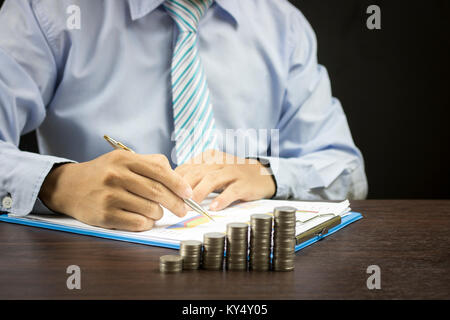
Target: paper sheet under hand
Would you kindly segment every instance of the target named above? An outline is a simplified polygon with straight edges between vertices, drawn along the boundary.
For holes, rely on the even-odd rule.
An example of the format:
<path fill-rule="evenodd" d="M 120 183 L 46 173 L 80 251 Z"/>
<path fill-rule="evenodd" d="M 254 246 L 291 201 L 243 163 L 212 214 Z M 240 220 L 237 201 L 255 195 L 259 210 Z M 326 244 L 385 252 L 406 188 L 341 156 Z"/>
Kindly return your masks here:
<path fill-rule="evenodd" d="M 88 225 L 69 217 L 62 215 L 37 215 L 31 214 L 19 219 L 27 219 L 36 221 L 45 222 L 71 227 L 114 235 L 121 235 L 138 239 L 147 240 L 177 245 L 181 240 L 198 240 L 203 241 L 203 234 L 210 232 L 226 232 L 226 224 L 233 222 L 249 222 L 251 214 L 272 214 L 275 207 L 284 206 L 291 206 L 297 208 L 298 211 L 296 215 L 297 221 L 296 234 L 301 233 L 333 217 L 329 215 L 312 220 L 306 223 L 300 223 L 320 214 L 330 214 L 344 216 L 350 212 L 348 199 L 339 203 L 325 202 L 295 201 L 273 200 L 258 200 L 255 201 L 239 203 L 221 211 L 213 212 L 209 212 L 215 221 L 212 221 L 205 217 L 191 210 L 184 218 L 179 218 L 166 209 L 164 209 L 164 215 L 162 219 L 157 222 L 152 230 L 141 232 L 131 232 L 105 229 Z M 212 199 L 209 198 L 201 204 L 207 209 Z"/>

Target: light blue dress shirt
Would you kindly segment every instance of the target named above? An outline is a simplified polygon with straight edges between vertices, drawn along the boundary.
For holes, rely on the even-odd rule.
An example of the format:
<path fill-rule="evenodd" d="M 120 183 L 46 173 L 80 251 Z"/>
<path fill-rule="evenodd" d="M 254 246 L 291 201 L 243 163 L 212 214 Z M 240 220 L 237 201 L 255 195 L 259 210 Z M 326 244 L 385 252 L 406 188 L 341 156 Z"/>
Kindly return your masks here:
<path fill-rule="evenodd" d="M 112 150 L 102 138 L 107 133 L 140 153 L 162 153 L 170 158 L 175 145 L 171 138 L 173 130 L 173 115 L 170 91 L 170 69 L 172 53 L 178 31 L 173 21 L 161 5 L 163 0 L 6 0 L 0 14 L 0 211 L 23 215 L 43 209 L 37 197 L 43 181 L 54 164 L 71 161 L 88 161 Z M 216 0 L 199 25 L 199 51 L 207 76 L 217 128 L 223 131 L 227 129 L 277 129 L 279 136 L 278 153 L 275 157 L 268 144 L 250 140 L 249 157 L 261 156 L 272 164 L 277 187 L 276 199 L 325 199 L 364 198 L 368 192 L 362 156 L 353 141 L 344 112 L 338 100 L 332 97 L 329 78 L 325 68 L 317 64 L 315 34 L 301 12 L 284 0 Z M 20 135 L 36 129 L 40 155 L 18 150 Z M 80 28 L 68 29 L 73 12 L 67 9 L 73 4 L 80 8 Z"/>

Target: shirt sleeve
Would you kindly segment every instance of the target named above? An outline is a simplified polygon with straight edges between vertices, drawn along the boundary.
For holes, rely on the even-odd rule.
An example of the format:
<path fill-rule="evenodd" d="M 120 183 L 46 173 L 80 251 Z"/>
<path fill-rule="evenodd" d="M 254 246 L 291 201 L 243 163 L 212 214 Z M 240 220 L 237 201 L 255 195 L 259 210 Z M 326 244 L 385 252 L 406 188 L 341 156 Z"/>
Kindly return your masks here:
<path fill-rule="evenodd" d="M 282 111 L 278 126 L 279 132 L 279 139 L 271 142 L 271 154 L 266 159 L 270 164 L 277 186 L 275 198 L 284 199 L 317 200 L 362 199 L 366 197 L 368 189 L 362 154 L 354 144 L 345 114 L 339 101 L 332 97 L 330 82 L 326 69 L 317 63 L 317 45 L 315 35 L 309 24 L 299 11 L 295 11 L 291 17 L 290 44 L 291 52 L 289 72 Z"/>
<path fill-rule="evenodd" d="M 49 43 L 43 31 L 46 27 L 39 23 L 33 8 L 33 2 L 29 0 L 6 0 L 0 12 L 0 211 L 22 216 L 31 212 L 35 208 L 40 211 L 47 211 L 40 201 L 36 202 L 39 191 L 46 176 L 55 163 L 73 162 L 67 159 L 20 151 L 18 148 L 20 136 L 37 128 L 42 122 L 46 115 L 46 106 L 52 98 L 57 76 L 57 69 Z"/>

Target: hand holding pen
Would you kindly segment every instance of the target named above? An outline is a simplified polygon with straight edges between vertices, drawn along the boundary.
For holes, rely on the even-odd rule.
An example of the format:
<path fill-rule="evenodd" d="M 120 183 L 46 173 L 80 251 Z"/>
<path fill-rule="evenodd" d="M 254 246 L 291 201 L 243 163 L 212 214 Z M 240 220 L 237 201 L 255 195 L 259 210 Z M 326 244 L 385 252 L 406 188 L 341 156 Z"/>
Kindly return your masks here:
<path fill-rule="evenodd" d="M 46 206 L 55 211 L 69 215 L 82 222 L 92 225 L 106 228 L 133 231 L 142 231 L 151 229 L 156 221 L 163 217 L 163 206 L 178 216 L 183 217 L 189 210 L 183 199 L 192 198 L 192 190 L 189 184 L 177 173 L 172 169 L 167 158 L 163 155 L 142 155 L 120 150 L 115 150 L 90 161 L 78 163 L 68 163 L 55 166 L 46 177 L 42 186 L 39 196 Z"/>
<path fill-rule="evenodd" d="M 198 213 L 202 214 L 203 215 L 213 221 L 215 221 L 214 220 L 203 207 L 197 203 L 189 197 L 183 199 L 186 204 L 192 209 Z M 104 135 L 105 140 L 115 149 L 120 149 L 135 153 L 134 151 L 126 146 L 120 142 L 106 135 Z"/>

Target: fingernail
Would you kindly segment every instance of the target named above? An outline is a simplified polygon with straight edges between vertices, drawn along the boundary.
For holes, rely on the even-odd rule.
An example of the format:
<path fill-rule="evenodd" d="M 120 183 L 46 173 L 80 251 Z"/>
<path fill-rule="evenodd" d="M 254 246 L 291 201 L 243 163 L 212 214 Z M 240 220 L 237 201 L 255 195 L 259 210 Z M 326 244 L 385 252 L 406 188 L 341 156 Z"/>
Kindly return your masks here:
<path fill-rule="evenodd" d="M 191 187 L 190 186 L 186 188 L 184 194 L 186 198 L 192 198 L 193 194 L 193 191 Z"/>
<path fill-rule="evenodd" d="M 209 210 L 216 210 L 218 205 L 218 203 L 217 202 L 213 202 L 211 203 L 209 208 L 211 209 Z"/>

